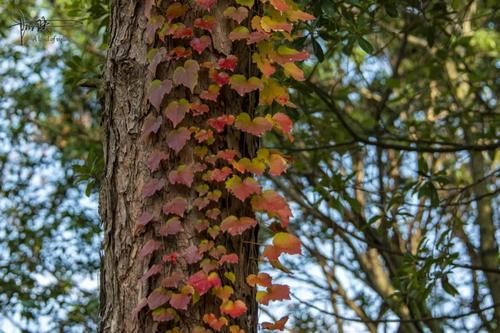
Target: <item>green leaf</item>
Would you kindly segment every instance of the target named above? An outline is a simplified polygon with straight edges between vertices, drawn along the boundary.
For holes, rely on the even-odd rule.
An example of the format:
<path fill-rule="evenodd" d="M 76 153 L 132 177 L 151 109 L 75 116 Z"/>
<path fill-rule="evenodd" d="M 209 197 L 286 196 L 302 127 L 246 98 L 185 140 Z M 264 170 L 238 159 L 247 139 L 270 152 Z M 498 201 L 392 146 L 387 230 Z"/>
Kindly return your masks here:
<path fill-rule="evenodd" d="M 325 57 L 323 50 L 320 44 L 316 39 L 312 38 L 312 43 L 314 55 L 316 56 L 319 62 L 323 62 Z"/>
<path fill-rule="evenodd" d="M 369 41 L 362 37 L 361 36 L 358 40 L 358 43 L 359 45 L 366 53 L 371 54 L 372 54 L 373 50 L 373 47 Z"/>

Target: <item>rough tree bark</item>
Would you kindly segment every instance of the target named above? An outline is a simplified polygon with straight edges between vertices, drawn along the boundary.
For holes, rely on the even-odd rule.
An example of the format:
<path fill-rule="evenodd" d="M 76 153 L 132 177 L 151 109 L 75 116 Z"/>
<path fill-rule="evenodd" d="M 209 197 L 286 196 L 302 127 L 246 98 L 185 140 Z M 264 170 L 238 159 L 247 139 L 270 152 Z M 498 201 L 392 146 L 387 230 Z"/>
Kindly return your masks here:
<path fill-rule="evenodd" d="M 147 101 L 148 84 L 153 78 L 147 71 L 147 47 L 144 36 L 146 24 L 144 13 L 145 0 L 113 0 L 112 5 L 110 42 L 104 76 L 104 104 L 103 127 L 105 170 L 100 200 L 100 212 L 104 227 L 104 238 L 101 280 L 101 332 L 109 333 L 128 332 L 163 332 L 170 327 L 164 324 L 158 326 L 151 318 L 146 309 L 140 312 L 137 319 L 133 315 L 133 310 L 154 288 L 158 287 L 160 278 L 151 278 L 144 282 L 139 279 L 152 264 L 161 262 L 161 250 L 146 260 L 137 258 L 139 251 L 144 243 L 153 236 L 149 230 L 140 235 L 134 235 L 134 226 L 138 217 L 146 208 L 159 213 L 164 200 L 182 192 L 183 196 L 193 196 L 190 191 L 170 187 L 156 199 L 143 199 L 141 191 L 143 184 L 151 176 L 145 164 L 149 154 L 155 148 L 167 149 L 164 140 L 166 133 L 160 133 L 160 139 L 145 143 L 140 140 L 143 120 L 152 110 Z M 228 249 L 239 254 L 239 263 L 234 270 L 237 276 L 235 287 L 236 295 L 248 305 L 247 316 L 241 316 L 238 324 L 247 332 L 256 332 L 257 320 L 257 309 L 254 292 L 244 283 L 244 278 L 257 270 L 258 249 L 256 245 L 256 229 L 236 239 L 219 237 Z M 238 72 L 248 75 L 254 72 L 247 47 L 231 48 L 224 20 L 218 19 L 213 38 L 214 44 L 211 52 L 215 55 L 234 54 L 240 59 Z M 242 112 L 253 113 L 257 101 L 255 95 L 250 95 L 245 100 L 226 88 L 221 91 L 217 108 L 212 114 L 236 114 Z M 190 307 L 187 313 L 182 313 L 182 318 L 178 325 L 183 332 L 189 332 L 195 323 L 200 324 L 202 315 L 211 309 L 217 314 L 220 303 L 213 298 Z M 230 148 L 237 149 L 245 156 L 254 153 L 258 142 L 235 131 L 228 130 L 223 139 L 214 145 L 220 149 Z M 184 232 L 163 243 L 171 249 L 181 250 L 199 240 L 189 216 L 183 221 Z M 220 201 L 219 207 L 225 216 L 235 212 L 251 216 L 251 210 L 234 199 L 227 197 Z M 193 146 L 187 145 L 178 156 L 170 156 L 169 165 L 162 170 L 166 174 L 180 162 L 189 163 L 193 158 Z M 163 79 L 170 77 L 175 66 L 183 62 L 171 63 L 160 64 L 156 78 Z M 187 92 L 175 90 L 163 100 L 163 104 L 174 95 L 178 98 L 186 97 Z M 198 270 L 180 262 L 179 266 L 187 276 Z M 225 8 L 228 2 L 220 0 L 214 14 L 219 19 L 222 14 L 218 8 Z M 194 13 L 189 13 L 186 24 L 193 20 Z M 168 273 L 172 268 L 165 265 L 164 274 Z M 206 83 L 202 77 L 200 84 L 205 89 Z M 163 1 L 165 6 L 173 1 Z M 187 127 L 197 124 L 188 122 Z M 162 127 L 161 132 L 169 131 Z"/>

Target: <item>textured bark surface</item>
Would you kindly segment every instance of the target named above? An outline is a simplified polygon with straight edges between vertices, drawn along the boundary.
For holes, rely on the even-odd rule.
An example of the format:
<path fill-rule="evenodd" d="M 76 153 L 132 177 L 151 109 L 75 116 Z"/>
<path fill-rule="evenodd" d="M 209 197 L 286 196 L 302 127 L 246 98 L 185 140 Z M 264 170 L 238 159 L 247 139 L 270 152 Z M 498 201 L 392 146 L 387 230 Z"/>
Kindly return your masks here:
<path fill-rule="evenodd" d="M 140 139 L 143 120 L 151 112 L 155 112 L 147 103 L 148 86 L 153 77 L 147 70 L 147 47 L 144 35 L 146 24 L 144 16 L 144 1 L 114 0 L 112 6 L 110 42 L 105 70 L 105 103 L 103 119 L 103 129 L 105 161 L 105 172 L 100 200 L 100 212 L 104 227 L 104 252 L 101 277 L 101 332 L 111 333 L 126 332 L 163 332 L 170 327 L 164 324 L 158 326 L 152 319 L 146 307 L 136 316 L 132 315 L 134 308 L 155 288 L 159 286 L 160 277 L 141 281 L 140 278 L 152 264 L 160 263 L 163 249 L 151 257 L 139 259 L 138 254 L 144 243 L 154 235 L 151 229 L 139 235 L 134 235 L 134 227 L 138 217 L 145 210 L 152 212 L 161 220 L 165 220 L 165 216 L 161 216 L 161 206 L 168 199 L 180 194 L 193 198 L 192 191 L 172 186 L 152 199 L 142 199 L 142 185 L 152 176 L 145 165 L 150 152 L 156 147 L 167 151 L 165 140 L 166 131 L 163 126 L 158 139 L 145 142 Z M 234 270 L 238 280 L 235 284 L 236 295 L 248 305 L 247 315 L 240 317 L 239 325 L 247 332 L 256 332 L 257 309 L 254 292 L 244 282 L 245 277 L 257 270 L 258 249 L 256 245 L 256 229 L 238 238 L 221 238 L 230 253 L 233 249 L 239 255 L 240 263 Z M 245 74 L 252 72 L 249 50 L 243 46 L 238 49 L 231 49 L 224 20 L 218 19 L 213 38 L 214 44 L 213 54 L 222 55 L 230 52 L 240 59 L 238 72 Z M 216 111 L 213 107 L 210 115 L 246 112 L 252 114 L 256 104 L 256 97 L 251 95 L 245 99 L 238 97 L 235 93 L 223 88 Z M 188 312 L 179 311 L 183 319 L 177 324 L 183 332 L 189 332 L 195 323 L 200 325 L 202 314 L 213 311 L 217 314 L 220 302 L 211 298 L 190 306 Z M 238 149 L 244 156 L 255 152 L 257 142 L 229 129 L 222 139 L 212 146 L 220 149 L 229 148 Z M 174 238 L 164 239 L 165 249 L 181 251 L 192 244 L 197 244 L 199 240 L 193 228 L 194 216 L 189 215 L 183 223 L 184 231 Z M 231 197 L 221 198 L 219 207 L 225 216 L 232 212 L 241 215 L 251 216 L 251 210 Z M 170 154 L 169 165 L 160 171 L 166 173 L 180 163 L 190 163 L 193 159 L 193 146 L 187 145 L 178 156 Z M 156 78 L 163 79 L 170 77 L 173 70 L 181 62 L 177 63 L 164 63 L 159 66 Z M 171 95 L 164 99 L 163 105 L 175 98 L 190 97 L 184 89 L 175 89 Z M 176 268 L 188 275 L 201 269 L 184 264 L 181 259 Z M 201 75 L 199 87 L 206 88 L 208 80 Z M 166 265 L 162 276 L 174 269 Z M 226 1 L 219 1 L 219 8 L 225 8 Z M 222 14 L 216 9 L 214 15 L 219 19 Z M 170 1 L 163 1 L 166 7 Z"/>

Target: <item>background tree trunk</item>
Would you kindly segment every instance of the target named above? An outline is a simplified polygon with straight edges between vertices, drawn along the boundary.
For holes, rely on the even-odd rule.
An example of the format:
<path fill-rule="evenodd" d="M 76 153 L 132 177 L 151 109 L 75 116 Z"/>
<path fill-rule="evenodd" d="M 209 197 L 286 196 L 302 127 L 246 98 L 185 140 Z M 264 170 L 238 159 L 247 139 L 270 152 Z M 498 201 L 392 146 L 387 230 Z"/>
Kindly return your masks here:
<path fill-rule="evenodd" d="M 157 140 L 145 143 L 140 139 L 143 120 L 152 109 L 147 102 L 148 84 L 155 78 L 148 74 L 147 49 L 144 34 L 147 22 L 144 16 L 144 1 L 114 0 L 112 4 L 110 42 L 105 70 L 105 103 L 103 119 L 103 130 L 105 161 L 105 171 L 100 200 L 100 212 L 104 227 L 104 252 L 101 277 L 101 332 L 111 333 L 124 332 L 163 332 L 170 326 L 153 322 L 147 308 L 139 313 L 138 318 L 133 316 L 134 308 L 154 289 L 159 286 L 160 277 L 141 281 L 141 277 L 152 264 L 161 263 L 161 258 L 165 251 L 158 251 L 151 257 L 140 259 L 138 253 L 145 242 L 154 236 L 150 229 L 138 236 L 134 236 L 134 225 L 145 208 L 161 217 L 161 207 L 166 199 L 181 194 L 186 197 L 193 197 L 193 191 L 171 187 L 152 199 L 143 199 L 142 187 L 151 174 L 145 165 L 149 154 L 155 147 L 166 151 L 165 135 L 168 131 L 162 126 Z M 240 317 L 239 324 L 246 332 L 256 332 L 257 320 L 257 310 L 254 291 L 244 282 L 247 275 L 257 271 L 258 248 L 256 244 L 257 228 L 239 238 L 218 236 L 218 244 L 226 245 L 228 252 L 236 252 L 239 256 L 239 263 L 234 269 L 237 279 L 233 286 L 237 297 L 245 302 L 248 308 L 246 315 Z M 213 38 L 213 55 L 221 56 L 230 52 L 240 58 L 238 72 L 247 75 L 255 70 L 250 65 L 248 47 L 232 50 L 224 20 L 218 19 Z M 222 90 L 216 107 L 211 107 L 211 114 L 235 114 L 246 112 L 252 114 L 257 101 L 254 94 L 242 99 L 226 88 Z M 215 297 L 205 295 L 199 303 L 189 306 L 188 312 L 180 311 L 181 319 L 177 324 L 183 332 L 188 332 L 196 324 L 201 324 L 202 314 L 212 312 L 218 315 L 220 302 Z M 232 148 L 241 152 L 243 156 L 253 154 L 257 146 L 257 141 L 228 128 L 225 136 L 211 147 L 221 149 Z M 170 249 L 180 251 L 200 240 L 193 227 L 194 221 L 188 217 L 183 221 L 184 231 L 163 244 Z M 218 206 L 224 216 L 234 212 L 241 216 L 252 216 L 251 209 L 230 197 L 222 196 Z M 169 165 L 161 171 L 166 173 L 180 164 L 193 162 L 193 143 L 190 143 L 176 156 L 170 155 Z M 159 66 L 156 78 L 163 80 L 171 75 L 176 66 L 183 63 L 182 59 L 178 63 L 166 62 Z M 176 269 L 181 269 L 187 276 L 201 269 L 186 264 L 181 261 Z M 221 1 L 213 14 L 216 18 L 221 18 L 220 8 L 226 8 L 226 1 Z M 185 98 L 186 94 L 175 88 L 168 97 Z M 184 23 L 188 26 L 195 13 L 188 13 Z M 207 79 L 200 76 L 199 86 L 206 88 Z M 173 269 L 165 264 L 163 277 Z M 185 126 L 197 125 L 194 121 Z M 169 0 L 162 5 L 168 6 Z"/>

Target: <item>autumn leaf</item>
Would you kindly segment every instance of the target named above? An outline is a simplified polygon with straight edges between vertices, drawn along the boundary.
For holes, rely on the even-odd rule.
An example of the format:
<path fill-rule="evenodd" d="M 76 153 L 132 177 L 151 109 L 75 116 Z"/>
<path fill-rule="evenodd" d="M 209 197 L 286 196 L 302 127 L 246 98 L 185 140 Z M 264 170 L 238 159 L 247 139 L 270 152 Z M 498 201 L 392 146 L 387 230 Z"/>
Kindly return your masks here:
<path fill-rule="evenodd" d="M 176 170 L 172 170 L 168 175 L 168 179 L 171 184 L 182 184 L 188 187 L 191 187 L 194 179 L 194 172 L 192 166 L 184 165 L 185 164 L 178 166 Z"/>
<path fill-rule="evenodd" d="M 229 6 L 224 10 L 223 15 L 226 17 L 230 18 L 235 21 L 239 24 L 243 21 L 248 17 L 248 9 L 244 7 L 237 7 Z"/>
<path fill-rule="evenodd" d="M 191 103 L 190 107 L 191 113 L 195 116 L 203 115 L 204 114 L 209 112 L 210 110 L 208 106 L 209 105 L 198 103 Z"/>
<path fill-rule="evenodd" d="M 272 285 L 267 288 L 266 292 L 262 291 L 257 291 L 257 301 L 261 304 L 268 305 L 270 301 L 275 301 L 290 300 L 290 287 L 286 285 L 280 285 Z"/>
<path fill-rule="evenodd" d="M 292 121 L 286 114 L 279 112 L 275 114 L 274 114 L 272 118 L 273 122 L 275 128 L 285 134 L 292 143 L 294 139 L 292 135 L 291 136 L 291 131 L 293 126 L 293 122 Z"/>
<path fill-rule="evenodd" d="M 252 120 L 248 113 L 243 112 L 238 115 L 235 121 L 235 127 L 240 130 L 244 132 L 249 133 L 256 136 L 262 136 L 266 132 L 272 129 L 273 123 L 269 119 L 262 117 L 256 117 Z"/>
<path fill-rule="evenodd" d="M 213 291 L 213 293 L 215 296 L 223 301 L 227 301 L 230 297 L 230 296 L 234 294 L 234 290 L 232 287 L 228 286 L 224 286 L 222 287 L 214 288 Z"/>
<path fill-rule="evenodd" d="M 207 120 L 207 124 L 214 129 L 217 133 L 221 133 L 224 130 L 225 126 L 233 125 L 235 118 L 233 115 L 223 115 L 218 117 L 209 119 Z"/>
<path fill-rule="evenodd" d="M 268 161 L 267 161 L 270 168 L 269 169 L 269 174 L 272 176 L 279 176 L 284 172 L 285 172 L 288 166 L 287 160 L 280 154 L 278 153 L 271 153 L 269 157 Z"/>
<path fill-rule="evenodd" d="M 246 282 L 252 287 L 256 287 L 254 286 L 259 285 L 263 287 L 268 287 L 272 285 L 272 278 L 269 274 L 265 273 L 259 273 L 258 275 L 252 274 L 248 275 L 246 279 Z"/>
<path fill-rule="evenodd" d="M 212 16 L 206 15 L 202 17 L 204 18 L 199 18 L 195 19 L 194 23 L 194 27 L 207 31 L 211 33 L 212 32 L 216 22 L 214 17 Z"/>
<path fill-rule="evenodd" d="M 236 0 L 236 3 L 240 5 L 245 6 L 249 8 L 251 8 L 254 4 L 254 0 Z"/>
<path fill-rule="evenodd" d="M 188 305 L 191 300 L 191 296 L 189 295 L 184 294 L 180 293 L 172 293 L 169 303 L 174 309 L 181 310 L 187 310 Z"/>
<path fill-rule="evenodd" d="M 162 190 L 166 184 L 166 180 L 163 178 L 159 178 L 161 179 L 152 179 L 145 184 L 144 183 L 143 190 L 143 197 L 145 198 L 153 196 L 156 192 L 158 192 Z"/>
<path fill-rule="evenodd" d="M 161 248 L 161 242 L 159 242 L 155 240 L 150 239 L 144 244 L 139 253 L 139 258 L 142 258 L 156 251 Z"/>
<path fill-rule="evenodd" d="M 139 217 L 137 223 L 137 225 L 144 227 L 145 226 L 150 222 L 152 221 L 154 217 L 151 213 L 147 212 L 143 212 Z"/>
<path fill-rule="evenodd" d="M 244 234 L 243 233 L 247 230 L 256 226 L 258 222 L 254 219 L 249 217 L 242 217 L 238 218 L 232 215 L 225 218 L 221 223 L 221 231 L 226 232 L 233 236 Z"/>
<path fill-rule="evenodd" d="M 249 38 L 250 32 L 247 27 L 243 26 L 238 26 L 231 31 L 228 36 L 231 41 L 235 41 L 245 39 Z"/>
<path fill-rule="evenodd" d="M 216 102 L 219 94 L 220 88 L 218 85 L 214 84 L 210 84 L 207 90 L 202 91 L 199 96 L 203 99 L 205 100 L 209 100 L 215 102 Z"/>
<path fill-rule="evenodd" d="M 260 105 L 271 105 L 275 100 L 279 104 L 283 106 L 289 106 L 294 107 L 294 104 L 290 103 L 289 99 L 289 95 L 287 89 L 279 84 L 276 80 L 272 79 L 263 79 L 263 88 L 260 93 L 259 101 Z"/>
<path fill-rule="evenodd" d="M 169 201 L 163 205 L 162 210 L 165 215 L 173 214 L 182 217 L 184 214 L 187 208 L 188 203 L 186 199 L 182 197 L 175 197 L 175 198 Z"/>
<path fill-rule="evenodd" d="M 205 35 L 198 38 L 193 38 L 190 42 L 190 46 L 199 54 L 200 54 L 207 48 L 211 45 L 212 41 L 210 37 L 210 36 Z"/>
<path fill-rule="evenodd" d="M 205 323 L 213 329 L 218 332 L 220 332 L 223 327 L 227 325 L 228 325 L 228 321 L 225 317 L 221 316 L 222 317 L 218 318 L 212 313 L 208 314 L 203 315 L 203 322 Z"/>
<path fill-rule="evenodd" d="M 159 308 L 152 311 L 152 317 L 154 321 L 159 322 L 165 322 L 173 320 L 177 318 L 178 316 L 174 309 L 168 308 Z"/>
<path fill-rule="evenodd" d="M 145 281 L 149 278 L 160 273 L 162 270 L 162 266 L 157 264 L 152 266 L 144 273 L 145 274 L 141 277 L 141 281 Z"/>
<path fill-rule="evenodd" d="M 272 243 L 277 248 L 282 252 L 290 254 L 301 254 L 301 243 L 299 239 L 295 236 L 289 233 L 283 232 L 279 232 L 274 235 Z"/>
<path fill-rule="evenodd" d="M 271 216 L 275 216 L 279 218 L 283 227 L 287 226 L 292 213 L 285 199 L 280 195 L 272 190 L 266 190 L 260 194 L 253 197 L 251 203 L 254 210 L 267 213 Z"/>
<path fill-rule="evenodd" d="M 217 61 L 217 65 L 219 69 L 227 70 L 232 72 L 235 70 L 238 60 L 239 59 L 235 56 L 233 55 L 229 55 L 225 58 L 222 58 Z"/>
<path fill-rule="evenodd" d="M 227 73 L 223 72 L 218 72 L 217 70 L 213 69 L 211 69 L 209 73 L 210 79 L 214 82 L 219 86 L 221 87 L 229 83 L 230 81 L 230 77 Z"/>
<path fill-rule="evenodd" d="M 157 171 L 160 165 L 161 161 L 166 160 L 168 159 L 168 155 L 164 152 L 160 150 L 156 149 L 154 150 L 153 150 L 149 157 L 147 161 L 148 168 L 149 168 L 151 172 Z"/>
<path fill-rule="evenodd" d="M 297 81 L 303 81 L 305 80 L 304 76 L 304 72 L 295 64 L 290 62 L 291 63 L 286 63 L 282 65 L 283 68 L 285 72 L 285 75 L 290 76 Z"/>
<path fill-rule="evenodd" d="M 178 271 L 174 271 L 168 276 L 162 279 L 161 283 L 160 283 L 162 287 L 169 288 L 177 288 L 184 277 L 183 273 L 182 273 Z"/>
<path fill-rule="evenodd" d="M 280 330 L 280 331 L 284 330 L 286 324 L 289 318 L 290 317 L 286 316 L 273 323 L 267 322 L 263 322 L 261 325 L 263 329 L 272 330 Z"/>
<path fill-rule="evenodd" d="M 203 177 L 204 180 L 209 181 L 220 182 L 225 181 L 227 177 L 231 174 L 232 174 L 232 170 L 228 167 L 223 167 L 221 168 L 216 168 L 212 170 L 207 171 L 207 172 Z"/>
<path fill-rule="evenodd" d="M 149 90 L 148 95 L 148 99 L 153 107 L 158 111 L 160 111 L 160 106 L 164 96 L 170 92 L 173 86 L 171 80 L 167 79 L 163 81 L 157 80 L 152 81 Z"/>
<path fill-rule="evenodd" d="M 183 255 L 184 258 L 188 264 L 193 264 L 198 262 L 202 259 L 202 255 L 200 253 L 198 249 L 195 245 L 191 245 L 186 249 L 184 250 Z"/>
<path fill-rule="evenodd" d="M 285 63 L 301 61 L 308 60 L 309 56 L 308 52 L 304 51 L 299 51 L 282 45 L 278 47 L 277 52 L 276 61 L 281 64 L 285 64 Z"/>
<path fill-rule="evenodd" d="M 262 28 L 265 32 L 280 32 L 285 31 L 283 32 L 291 33 L 292 27 L 292 25 L 286 21 L 287 20 L 283 18 L 281 19 L 274 17 L 272 18 L 268 16 L 263 16 L 261 19 L 260 23 Z"/>
<path fill-rule="evenodd" d="M 168 52 L 169 59 L 173 59 L 177 60 L 183 58 L 187 58 L 191 57 L 192 53 L 191 49 L 186 48 L 182 46 L 177 46 Z"/>
<path fill-rule="evenodd" d="M 211 9 L 217 2 L 217 0 L 196 0 L 197 5 L 206 10 L 211 10 Z"/>
<path fill-rule="evenodd" d="M 190 89 L 192 93 L 194 93 L 194 89 L 198 81 L 198 72 L 200 68 L 198 63 L 194 60 L 188 59 L 184 64 L 184 66 L 180 66 L 175 69 L 173 76 L 173 81 L 175 85 L 182 85 Z"/>
<path fill-rule="evenodd" d="M 226 314 L 233 318 L 237 318 L 243 314 L 247 311 L 247 307 L 243 301 L 239 300 L 234 301 L 228 300 L 223 303 L 220 307 L 220 309 L 221 313 Z"/>
<path fill-rule="evenodd" d="M 269 1 L 273 7 L 277 10 L 282 13 L 288 10 L 289 8 L 289 7 L 285 0 L 269 0 Z"/>
<path fill-rule="evenodd" d="M 166 15 L 168 22 L 172 22 L 171 21 L 184 15 L 188 9 L 188 6 L 180 3 L 174 3 L 167 7 L 166 13 L 165 17 Z"/>
<path fill-rule="evenodd" d="M 315 19 L 316 18 L 312 15 L 303 11 L 299 10 L 295 9 L 297 10 L 291 10 L 287 11 L 287 15 L 288 19 L 292 22 L 303 21 L 310 21 Z"/>
<path fill-rule="evenodd" d="M 185 116 L 189 111 L 190 107 L 190 103 L 185 99 L 180 99 L 182 100 L 174 101 L 170 102 L 166 108 L 165 107 L 164 113 L 165 117 L 171 121 L 174 128 L 176 128 L 179 123 L 183 120 Z"/>
<path fill-rule="evenodd" d="M 179 233 L 179 232 L 183 230 L 181 222 L 178 217 L 172 217 L 161 226 L 159 230 L 159 234 L 166 237 L 171 235 L 175 235 Z"/>
<path fill-rule="evenodd" d="M 256 77 L 251 77 L 247 80 L 245 76 L 240 74 L 236 74 L 231 76 L 230 80 L 230 84 L 231 88 L 235 90 L 240 96 L 244 96 L 246 94 L 258 89 L 262 89 L 263 87 L 262 83 L 260 79 Z"/>
<path fill-rule="evenodd" d="M 153 310 L 167 303 L 170 298 L 170 296 L 167 290 L 163 288 L 160 287 L 155 289 L 151 292 L 147 298 L 147 302 L 150 309 Z"/>
<path fill-rule="evenodd" d="M 148 136 L 152 134 L 156 134 L 160 128 L 162 123 L 163 123 L 163 120 L 161 116 L 156 116 L 152 114 L 149 114 L 145 119 L 144 121 L 142 135 L 143 138 L 147 138 Z"/>
<path fill-rule="evenodd" d="M 180 129 L 170 131 L 167 135 L 167 145 L 177 153 L 179 153 L 186 144 L 188 140 L 189 140 L 191 136 L 191 132 L 188 128 L 184 127 L 178 128 Z"/>
<path fill-rule="evenodd" d="M 220 259 L 218 263 L 221 266 L 226 263 L 233 264 L 237 264 L 239 260 L 238 255 L 234 253 L 230 253 L 232 254 L 223 255 Z"/>
<path fill-rule="evenodd" d="M 243 181 L 239 176 L 235 176 L 235 175 L 226 181 L 226 187 L 228 191 L 240 200 L 243 201 L 251 195 L 258 193 L 262 190 L 259 184 L 255 179 L 251 177 L 246 177 Z"/>

